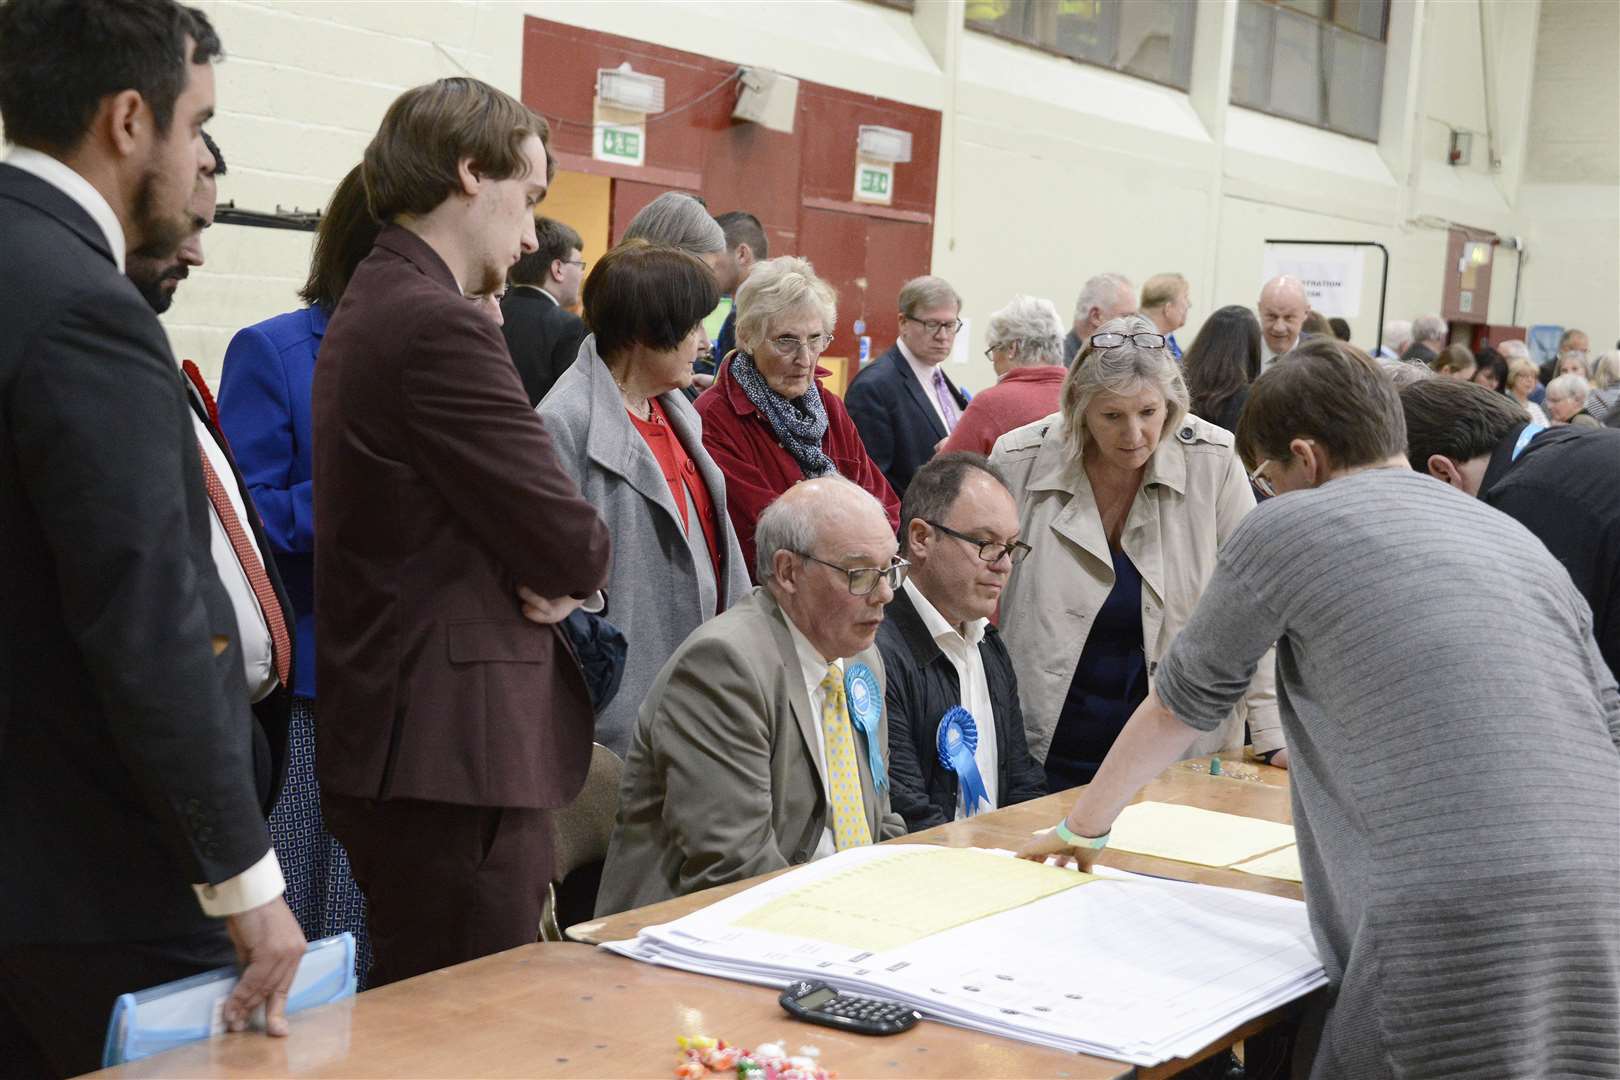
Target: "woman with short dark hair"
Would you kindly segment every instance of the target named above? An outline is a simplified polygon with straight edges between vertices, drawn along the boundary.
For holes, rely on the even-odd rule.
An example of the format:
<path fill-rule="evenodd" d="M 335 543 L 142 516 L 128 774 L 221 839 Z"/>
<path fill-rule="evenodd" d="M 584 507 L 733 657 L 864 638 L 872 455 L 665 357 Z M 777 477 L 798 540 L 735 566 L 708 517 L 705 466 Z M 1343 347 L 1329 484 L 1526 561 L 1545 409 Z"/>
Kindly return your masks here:
<path fill-rule="evenodd" d="M 1249 384 L 1260 374 L 1262 333 L 1258 319 L 1250 308 L 1242 305 L 1228 305 L 1217 310 L 1206 320 L 1182 360 L 1192 413 L 1230 431 L 1234 430 L 1247 398 Z"/>
<path fill-rule="evenodd" d="M 607 618 L 625 634 L 629 644 L 620 690 L 597 718 L 595 740 L 624 756 L 643 697 L 666 660 L 694 628 L 738 600 L 750 587 L 748 571 L 727 511 L 725 478 L 703 445 L 701 420 L 682 391 L 691 383 L 703 319 L 718 303 L 718 287 L 711 272 L 697 255 L 671 247 L 631 240 L 600 258 L 583 284 L 582 305 L 589 334 L 581 343 L 578 361 L 563 374 L 538 408 L 556 444 L 559 460 L 606 521 L 614 543 Z"/>
<path fill-rule="evenodd" d="M 1290 747 L 1295 831 L 1314 940 L 1331 985 L 1304 1026 L 1311 1077 L 1454 1076 L 1611 1075 L 1620 1052 L 1614 1005 L 1620 996 L 1620 695 L 1594 638 L 1590 610 L 1561 563 L 1526 528 L 1477 499 L 1408 469 L 1404 413 L 1392 382 L 1364 352 L 1325 338 L 1301 345 L 1256 380 L 1236 438 L 1256 484 L 1279 492 L 1237 525 L 1194 612 L 1158 666 L 1152 689 L 1062 823 L 1037 835 L 1020 854 L 1033 860 L 1060 854 L 1089 867 L 1123 806 L 1205 732 L 1220 725 L 1274 644 L 1282 724 Z M 1498 646 L 1455 648 L 1458 627 Z M 1518 651 L 1511 672 L 1502 670 L 1502 650 Z"/>

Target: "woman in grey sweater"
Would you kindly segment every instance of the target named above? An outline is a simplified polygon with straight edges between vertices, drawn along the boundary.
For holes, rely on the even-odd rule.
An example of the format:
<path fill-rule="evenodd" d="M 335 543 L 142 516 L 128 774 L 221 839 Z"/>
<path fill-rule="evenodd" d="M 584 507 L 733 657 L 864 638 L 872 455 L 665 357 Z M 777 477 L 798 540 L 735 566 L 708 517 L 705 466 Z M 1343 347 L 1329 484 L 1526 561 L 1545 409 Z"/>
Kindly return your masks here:
<path fill-rule="evenodd" d="M 1209 588 L 1157 672 L 1155 686 L 1063 823 L 1034 837 L 1022 856 L 1068 855 L 1089 866 L 1119 809 L 1237 701 L 1265 650 L 1276 642 L 1280 712 L 1291 753 L 1294 819 L 1314 937 L 1332 988 L 1300 1048 L 1313 1077 L 1616 1075 L 1620 1064 L 1620 697 L 1594 642 L 1589 609 L 1560 564 L 1515 520 L 1406 467 L 1404 417 L 1390 381 L 1358 349 L 1327 339 L 1297 349 L 1255 382 L 1237 440 L 1259 486 L 1281 493 L 1249 515 L 1225 545 Z M 1493 658 L 1509 650 L 1530 659 L 1505 674 Z M 1528 569 L 1523 578 L 1502 575 L 1503 563 Z"/>

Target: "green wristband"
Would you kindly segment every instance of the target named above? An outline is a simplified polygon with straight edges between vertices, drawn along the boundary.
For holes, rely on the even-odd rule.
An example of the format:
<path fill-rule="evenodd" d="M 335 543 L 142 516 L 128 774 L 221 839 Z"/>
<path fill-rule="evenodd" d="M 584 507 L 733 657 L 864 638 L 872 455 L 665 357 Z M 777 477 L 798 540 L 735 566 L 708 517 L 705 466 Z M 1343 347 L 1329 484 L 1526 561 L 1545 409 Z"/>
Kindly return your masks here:
<path fill-rule="evenodd" d="M 1073 832 L 1067 826 L 1066 818 L 1057 823 L 1055 831 L 1059 838 L 1071 847 L 1084 849 L 1101 850 L 1107 846 L 1112 830 L 1096 837 L 1083 837 Z"/>

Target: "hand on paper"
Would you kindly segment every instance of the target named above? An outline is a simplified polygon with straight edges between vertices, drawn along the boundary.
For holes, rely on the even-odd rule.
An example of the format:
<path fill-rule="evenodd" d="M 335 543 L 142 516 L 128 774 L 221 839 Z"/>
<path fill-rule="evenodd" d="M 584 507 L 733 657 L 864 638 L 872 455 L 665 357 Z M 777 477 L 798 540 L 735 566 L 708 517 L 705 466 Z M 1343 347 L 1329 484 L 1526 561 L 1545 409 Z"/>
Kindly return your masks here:
<path fill-rule="evenodd" d="M 581 604 L 580 600 L 566 596 L 558 598 L 545 598 L 525 586 L 519 586 L 517 592 L 522 604 L 522 615 L 531 621 L 544 626 L 559 623 Z"/>
<path fill-rule="evenodd" d="M 284 899 L 280 896 L 266 904 L 227 918 L 227 929 L 237 952 L 242 971 L 238 983 L 223 1006 L 223 1015 L 230 1032 L 244 1030 L 253 1011 L 262 1004 L 266 1010 L 266 1032 L 272 1036 L 284 1036 L 289 1032 L 285 1014 L 288 992 L 306 948 L 304 935 Z"/>
<path fill-rule="evenodd" d="M 1044 863 L 1052 856 L 1057 856 L 1057 865 L 1089 872 L 1100 853 L 1099 849 L 1085 848 L 1079 849 L 1072 847 L 1058 836 L 1056 827 L 1034 831 L 1030 840 L 1026 841 L 1016 854 L 1017 858 Z"/>

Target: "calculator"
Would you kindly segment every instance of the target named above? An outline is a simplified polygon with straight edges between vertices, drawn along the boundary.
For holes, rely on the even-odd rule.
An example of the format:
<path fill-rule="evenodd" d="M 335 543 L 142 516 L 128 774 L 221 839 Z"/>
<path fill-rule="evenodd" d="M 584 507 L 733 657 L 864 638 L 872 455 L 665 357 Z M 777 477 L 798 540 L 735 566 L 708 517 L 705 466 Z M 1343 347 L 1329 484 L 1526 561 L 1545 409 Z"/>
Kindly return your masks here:
<path fill-rule="evenodd" d="M 799 981 L 790 985 L 780 996 L 780 1003 L 788 1013 L 798 1019 L 861 1034 L 882 1035 L 895 1034 L 910 1029 L 921 1019 L 921 1013 L 898 1002 L 840 993 L 827 983 Z"/>

